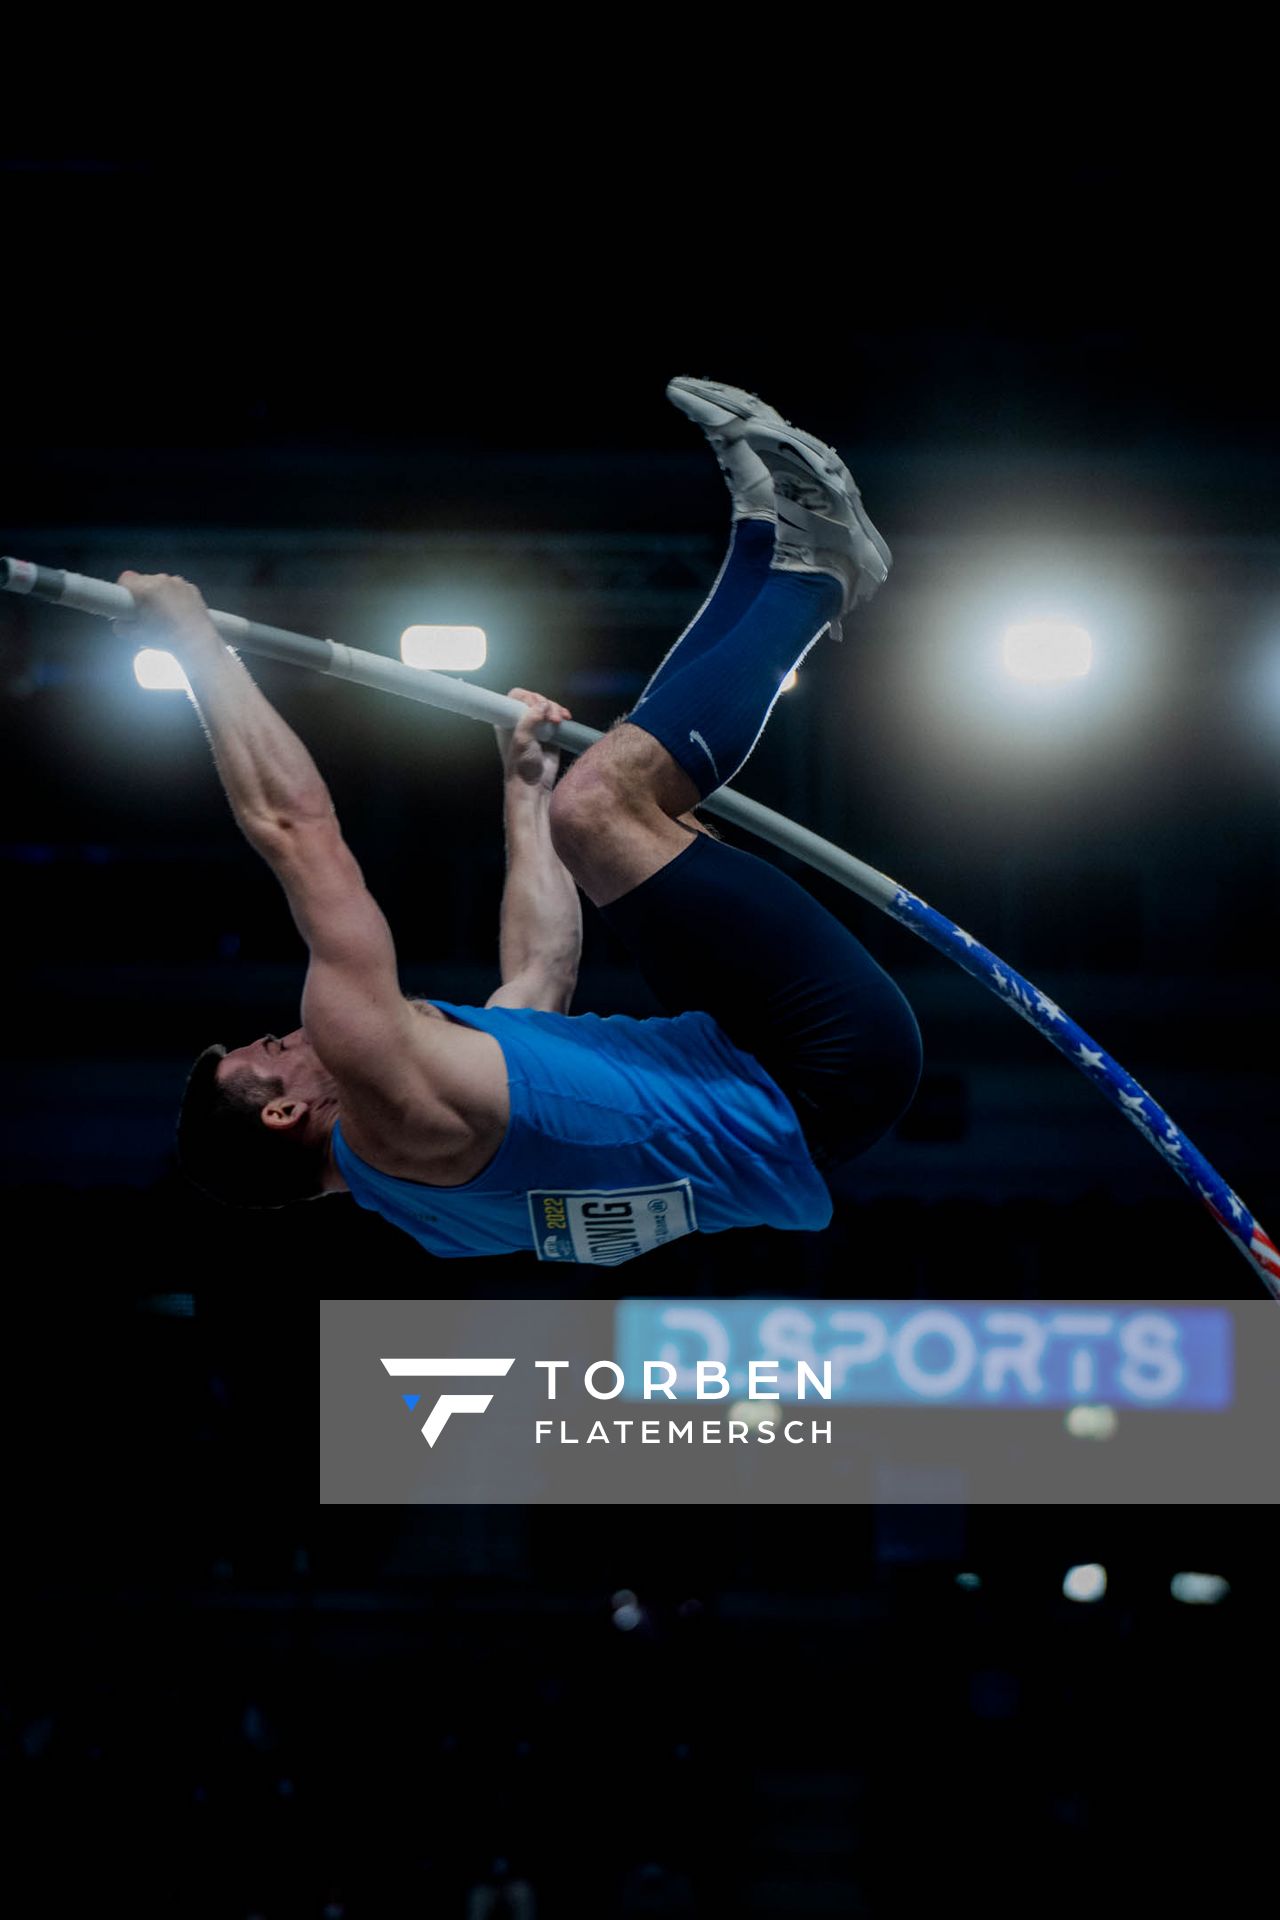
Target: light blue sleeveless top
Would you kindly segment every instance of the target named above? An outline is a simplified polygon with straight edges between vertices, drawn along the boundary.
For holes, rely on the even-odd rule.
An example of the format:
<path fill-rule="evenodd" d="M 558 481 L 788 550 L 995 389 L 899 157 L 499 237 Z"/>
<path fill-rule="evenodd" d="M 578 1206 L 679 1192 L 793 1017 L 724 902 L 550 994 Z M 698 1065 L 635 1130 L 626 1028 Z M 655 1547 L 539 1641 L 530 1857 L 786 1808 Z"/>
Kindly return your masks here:
<path fill-rule="evenodd" d="M 540 1260 L 614 1266 L 687 1233 L 763 1225 L 786 1229 L 821 1230 L 832 1217 L 831 1197 L 810 1155 L 793 1106 L 755 1058 L 734 1046 L 710 1014 L 692 1011 L 673 1017 L 566 1015 L 530 1009 L 474 1008 L 438 1000 L 430 1002 L 458 1023 L 493 1034 L 503 1050 L 510 1086 L 510 1121 L 495 1157 L 463 1187 L 432 1186 L 384 1174 L 357 1157 L 334 1124 L 334 1161 L 360 1207 L 379 1213 L 439 1257 L 465 1257 L 534 1251 Z"/>

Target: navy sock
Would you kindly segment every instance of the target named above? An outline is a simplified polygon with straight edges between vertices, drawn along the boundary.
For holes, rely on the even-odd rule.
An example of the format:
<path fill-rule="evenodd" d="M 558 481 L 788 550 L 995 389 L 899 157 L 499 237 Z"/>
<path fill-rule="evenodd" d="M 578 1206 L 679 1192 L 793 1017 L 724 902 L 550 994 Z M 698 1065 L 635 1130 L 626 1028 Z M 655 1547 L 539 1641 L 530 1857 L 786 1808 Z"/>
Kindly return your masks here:
<path fill-rule="evenodd" d="M 749 756 L 765 726 L 785 679 L 842 608 L 842 584 L 832 575 L 770 570 L 736 623 L 704 645 L 699 620 L 673 651 L 627 719 L 656 738 L 689 776 L 703 799 L 730 780 Z M 741 544 L 741 530 L 758 524 L 773 538 L 769 523 L 743 521 L 736 528 L 735 549 Z M 703 617 L 711 616 L 732 568 L 732 560 Z M 695 651 L 686 653 L 691 638 L 699 642 Z"/>
<path fill-rule="evenodd" d="M 768 579 L 774 550 L 775 524 L 770 520 L 747 518 L 735 521 L 728 553 L 706 602 L 681 636 L 676 640 L 646 685 L 636 706 L 646 702 L 664 682 L 722 639 L 739 621 Z"/>

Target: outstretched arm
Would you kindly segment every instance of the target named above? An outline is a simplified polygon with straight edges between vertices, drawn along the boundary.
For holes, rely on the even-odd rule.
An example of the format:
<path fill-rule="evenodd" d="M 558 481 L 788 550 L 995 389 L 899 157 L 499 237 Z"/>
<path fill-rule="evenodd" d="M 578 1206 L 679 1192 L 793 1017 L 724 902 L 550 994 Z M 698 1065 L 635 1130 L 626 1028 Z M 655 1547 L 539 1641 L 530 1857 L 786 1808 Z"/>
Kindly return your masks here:
<path fill-rule="evenodd" d="M 509 694 L 530 708 L 514 731 L 497 729 L 504 767 L 504 809 L 507 867 L 500 926 L 500 961 L 502 984 L 486 1005 L 535 1008 L 567 1014 L 576 984 L 582 939 L 581 907 L 576 885 L 553 848 L 550 827 L 550 800 L 559 762 L 559 751 L 536 740 L 534 729 L 543 721 L 557 722 L 570 717 L 567 708 L 518 687 Z"/>
<path fill-rule="evenodd" d="M 119 577 L 138 602 L 138 620 L 116 628 L 142 638 L 150 634 L 180 659 L 210 741 L 221 780 L 238 825 L 282 882 L 296 923 L 312 954 L 304 1001 L 304 1022 L 329 1070 L 341 1073 L 347 1061 L 363 1061 L 405 1017 L 391 933 L 340 830 L 326 785 L 307 748 L 267 700 L 209 620 L 200 591 L 179 577 L 125 573 Z"/>

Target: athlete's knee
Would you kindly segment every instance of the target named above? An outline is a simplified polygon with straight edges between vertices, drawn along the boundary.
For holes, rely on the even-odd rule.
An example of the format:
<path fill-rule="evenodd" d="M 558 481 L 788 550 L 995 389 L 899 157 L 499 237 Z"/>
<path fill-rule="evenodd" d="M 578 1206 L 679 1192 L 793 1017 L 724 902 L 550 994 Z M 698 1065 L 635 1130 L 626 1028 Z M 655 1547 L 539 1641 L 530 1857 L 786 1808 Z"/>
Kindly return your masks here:
<path fill-rule="evenodd" d="M 661 743 L 641 727 L 623 719 L 598 741 L 570 768 L 555 790 L 553 824 L 569 844 L 581 833 L 593 837 L 599 822 L 610 819 L 629 824 L 659 814 L 678 819 L 699 802 L 698 788 Z"/>
<path fill-rule="evenodd" d="M 563 862 L 571 868 L 585 850 L 599 845 L 622 801 L 617 780 L 607 764 L 593 759 L 594 748 L 572 765 L 558 782 L 551 796 L 550 824 L 553 847 Z"/>

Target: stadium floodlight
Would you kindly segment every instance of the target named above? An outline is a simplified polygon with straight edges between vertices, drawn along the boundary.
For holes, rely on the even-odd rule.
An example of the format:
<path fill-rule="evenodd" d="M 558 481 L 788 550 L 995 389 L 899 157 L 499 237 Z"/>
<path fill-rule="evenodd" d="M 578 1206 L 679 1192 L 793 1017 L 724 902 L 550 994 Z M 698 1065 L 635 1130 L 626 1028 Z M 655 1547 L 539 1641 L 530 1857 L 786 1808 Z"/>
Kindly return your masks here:
<path fill-rule="evenodd" d="M 402 633 L 400 647 L 402 661 L 411 667 L 441 671 L 473 672 L 484 664 L 487 654 L 487 641 L 484 629 L 478 626 L 412 625 Z"/>
<path fill-rule="evenodd" d="M 1063 1579 L 1063 1593 L 1070 1600 L 1082 1603 L 1100 1602 L 1107 1589 L 1107 1576 L 1105 1567 L 1095 1562 L 1070 1567 Z"/>
<path fill-rule="evenodd" d="M 1085 628 L 1065 621 L 1045 619 L 1009 625 L 1002 638 L 1002 658 L 1005 670 L 1016 679 L 1029 683 L 1054 684 L 1084 677 L 1091 669 L 1093 658 L 1093 642 Z"/>
<path fill-rule="evenodd" d="M 1170 1589 L 1172 1597 L 1180 1603 L 1190 1605 L 1212 1605 L 1221 1603 L 1230 1592 L 1229 1584 L 1222 1576 L 1193 1572 L 1178 1572 L 1171 1578 Z"/>
<path fill-rule="evenodd" d="M 171 652 L 154 649 L 140 649 L 135 656 L 133 664 L 135 677 L 139 686 L 147 690 L 158 690 L 191 692 L 188 679 L 178 659 Z"/>
<path fill-rule="evenodd" d="M 1082 759 L 1109 763 L 1133 731 L 1157 724 L 1151 694 L 1167 683 L 1168 657 L 1159 640 L 1164 607 L 1147 573 L 1121 563 L 1110 549 L 1091 548 L 1086 555 L 1073 544 L 999 538 L 993 527 L 990 551 L 976 551 L 951 583 L 921 589 L 916 635 L 900 649 L 899 692 L 912 725 L 925 720 L 953 777 L 977 754 L 985 779 L 1009 776 L 1017 792 L 1040 788 L 1055 769 L 1083 778 Z"/>

